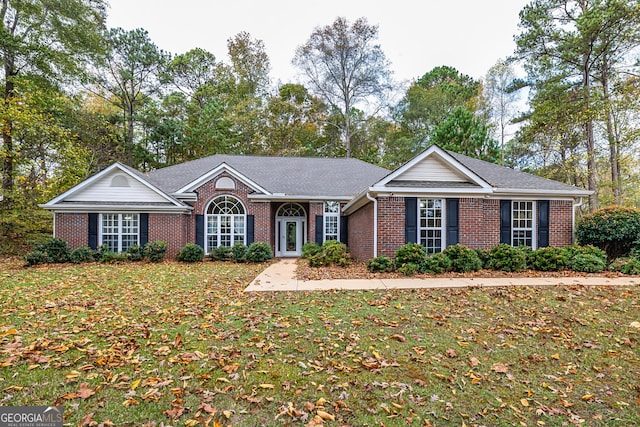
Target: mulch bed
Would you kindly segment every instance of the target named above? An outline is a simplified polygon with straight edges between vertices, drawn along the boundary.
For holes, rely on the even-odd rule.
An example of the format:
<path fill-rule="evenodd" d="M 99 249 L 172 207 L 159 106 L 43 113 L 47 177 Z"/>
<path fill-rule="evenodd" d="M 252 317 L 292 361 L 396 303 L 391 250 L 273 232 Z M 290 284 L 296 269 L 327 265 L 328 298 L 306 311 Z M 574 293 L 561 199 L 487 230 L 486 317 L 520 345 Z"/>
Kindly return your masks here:
<path fill-rule="evenodd" d="M 297 261 L 296 279 L 301 280 L 351 279 L 379 279 L 408 278 L 400 272 L 382 273 L 372 273 L 367 270 L 365 261 L 355 261 L 348 267 L 331 266 L 318 268 L 309 266 L 307 260 L 301 259 Z M 445 273 L 438 275 L 416 273 L 413 278 L 455 277 L 476 278 L 547 277 L 619 277 L 624 275 L 618 272 L 584 273 L 572 271 L 546 272 L 531 270 L 520 272 L 506 272 L 490 270 L 480 270 L 480 271 L 469 273 Z"/>

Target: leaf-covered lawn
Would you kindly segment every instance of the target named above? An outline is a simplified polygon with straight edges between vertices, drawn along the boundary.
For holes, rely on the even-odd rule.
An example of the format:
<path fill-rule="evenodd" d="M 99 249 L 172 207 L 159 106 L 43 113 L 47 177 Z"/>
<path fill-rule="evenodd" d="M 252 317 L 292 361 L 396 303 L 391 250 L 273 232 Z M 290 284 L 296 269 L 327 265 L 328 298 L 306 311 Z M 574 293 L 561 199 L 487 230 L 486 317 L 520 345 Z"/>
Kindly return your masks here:
<path fill-rule="evenodd" d="M 242 290 L 265 265 L 240 265 L 221 263 L 54 266 L 25 269 L 14 263 L 0 263 L 0 405 L 65 405 L 66 422 L 71 425 L 229 425 L 428 426 L 575 425 L 629 426 L 640 425 L 640 288 L 580 287 L 520 288 L 245 294 Z"/>

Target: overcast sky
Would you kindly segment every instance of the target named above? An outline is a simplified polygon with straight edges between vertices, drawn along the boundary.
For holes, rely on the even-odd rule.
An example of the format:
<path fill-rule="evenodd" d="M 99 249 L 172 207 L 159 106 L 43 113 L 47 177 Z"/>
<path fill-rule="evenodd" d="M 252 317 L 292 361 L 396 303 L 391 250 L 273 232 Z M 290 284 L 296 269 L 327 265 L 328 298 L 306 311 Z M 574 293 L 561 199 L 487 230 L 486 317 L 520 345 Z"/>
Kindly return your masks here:
<path fill-rule="evenodd" d="M 198 46 L 212 53 L 220 60 L 228 62 L 226 40 L 242 31 L 247 31 L 252 37 L 263 41 L 271 63 L 271 77 L 274 82 L 285 82 L 297 81 L 296 70 L 291 64 L 296 47 L 305 43 L 315 28 L 329 25 L 339 16 L 345 17 L 351 22 L 360 17 L 366 17 L 370 25 L 379 25 L 379 42 L 390 63 L 396 80 L 405 81 L 416 79 L 436 66 L 449 65 L 477 79 L 481 79 L 496 61 L 513 53 L 515 47 L 513 36 L 517 33 L 518 13 L 530 1 L 524 0 L 328 0 L 321 1 L 286 0 L 109 0 L 108 26 L 127 29 L 142 28 L 147 30 L 152 41 L 164 50 L 178 55 Z"/>

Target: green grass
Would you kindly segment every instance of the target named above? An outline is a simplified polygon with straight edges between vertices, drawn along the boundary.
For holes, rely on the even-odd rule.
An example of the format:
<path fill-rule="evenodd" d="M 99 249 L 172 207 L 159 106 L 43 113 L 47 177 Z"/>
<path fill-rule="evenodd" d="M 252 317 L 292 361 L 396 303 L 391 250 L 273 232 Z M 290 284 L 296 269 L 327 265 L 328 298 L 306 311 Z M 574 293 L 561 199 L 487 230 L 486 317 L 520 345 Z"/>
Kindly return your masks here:
<path fill-rule="evenodd" d="M 351 291 L 245 294 L 242 289 L 265 266 L 207 262 L 192 264 L 180 263 L 23 267 L 7 262 L 0 264 L 0 405 L 64 405 L 66 424 L 161 425 L 231 425 L 238 426 L 305 425 L 324 418 L 325 425 L 380 426 L 439 426 L 584 425 L 619 426 L 640 425 L 640 330 L 631 323 L 640 321 L 640 287 L 573 287 L 431 290 Z"/>

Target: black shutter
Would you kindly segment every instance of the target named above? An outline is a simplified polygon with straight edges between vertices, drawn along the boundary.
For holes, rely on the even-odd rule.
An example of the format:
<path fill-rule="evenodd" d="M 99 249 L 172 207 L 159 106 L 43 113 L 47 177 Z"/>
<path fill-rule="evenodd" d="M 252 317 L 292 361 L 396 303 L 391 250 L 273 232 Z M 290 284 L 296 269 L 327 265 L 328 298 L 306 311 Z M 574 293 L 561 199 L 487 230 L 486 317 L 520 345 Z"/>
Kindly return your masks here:
<path fill-rule="evenodd" d="M 446 242 L 447 246 L 451 246 L 456 245 L 459 241 L 459 213 L 459 199 L 455 198 L 450 199 L 446 199 L 446 228 L 447 232 L 446 237 Z"/>
<path fill-rule="evenodd" d="M 247 246 L 254 242 L 255 237 L 254 234 L 255 234 L 254 229 L 255 231 L 254 225 L 255 221 L 254 219 L 254 215 L 247 215 L 246 218 L 247 223 L 246 228 L 247 226 L 246 239 L 246 244 Z"/>
<path fill-rule="evenodd" d="M 348 245 L 348 217 L 346 216 L 341 216 L 340 219 L 340 242 L 346 244 L 344 245 Z"/>
<path fill-rule="evenodd" d="M 510 200 L 500 200 L 500 243 L 508 244 L 511 245 L 511 225 L 512 203 Z"/>
<path fill-rule="evenodd" d="M 148 235 L 149 228 L 148 225 L 148 220 L 149 214 L 147 213 L 140 213 L 139 215 L 140 227 L 140 240 L 139 244 L 141 247 L 147 244 L 149 240 Z"/>
<path fill-rule="evenodd" d="M 204 248 L 204 230 L 205 226 L 204 215 L 200 215 L 198 214 L 194 217 L 196 218 L 195 231 L 195 243 L 199 245 L 203 248 Z"/>
<path fill-rule="evenodd" d="M 315 241 L 318 245 L 322 245 L 323 243 L 323 237 L 324 233 L 323 226 L 323 216 L 321 215 L 316 215 L 315 220 Z"/>
<path fill-rule="evenodd" d="M 417 204 L 417 198 L 413 197 L 405 197 L 405 243 L 417 243 L 417 217 L 418 213 Z"/>
<path fill-rule="evenodd" d="M 549 247 L 549 218 L 550 204 L 549 200 L 541 200 L 537 202 L 538 218 L 538 236 L 537 247 Z"/>
<path fill-rule="evenodd" d="M 88 213 L 88 246 L 92 249 L 97 249 L 98 245 L 98 223 L 99 213 Z"/>

